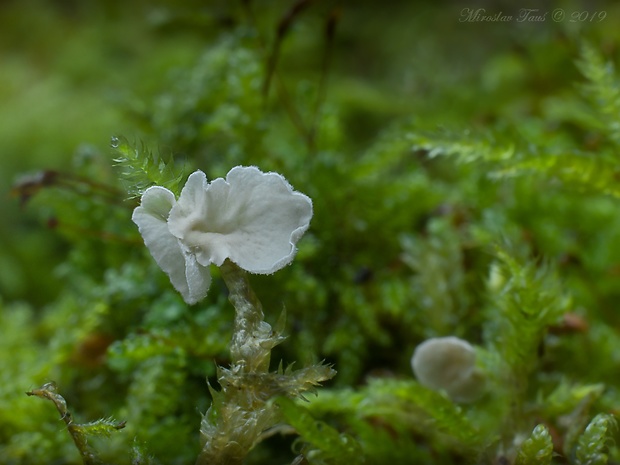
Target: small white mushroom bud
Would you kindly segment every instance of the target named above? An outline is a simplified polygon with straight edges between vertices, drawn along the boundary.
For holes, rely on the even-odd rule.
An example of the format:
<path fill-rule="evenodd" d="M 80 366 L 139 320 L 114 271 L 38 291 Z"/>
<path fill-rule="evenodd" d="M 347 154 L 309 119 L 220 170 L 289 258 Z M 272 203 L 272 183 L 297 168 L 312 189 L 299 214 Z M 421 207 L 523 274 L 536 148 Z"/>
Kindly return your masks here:
<path fill-rule="evenodd" d="M 448 337 L 432 338 L 420 344 L 415 350 L 411 362 L 415 376 L 421 384 L 433 390 L 444 391 L 453 400 L 457 402 L 472 402 L 481 395 L 484 385 L 484 376 L 475 368 L 476 354 L 474 349 L 468 342 L 453 336 Z"/>

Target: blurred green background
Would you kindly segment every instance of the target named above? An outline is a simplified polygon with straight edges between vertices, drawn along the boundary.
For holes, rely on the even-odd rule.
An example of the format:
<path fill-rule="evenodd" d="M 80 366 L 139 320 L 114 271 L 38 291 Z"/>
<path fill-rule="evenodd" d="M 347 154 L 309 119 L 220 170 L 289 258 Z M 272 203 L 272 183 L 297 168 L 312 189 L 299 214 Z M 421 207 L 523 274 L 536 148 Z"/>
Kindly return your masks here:
<path fill-rule="evenodd" d="M 10 195 L 12 185 L 21 174 L 47 169 L 65 170 L 76 157 L 89 157 L 89 152 L 108 153 L 108 139 L 116 133 L 158 144 L 157 135 L 142 133 L 134 114 L 170 85 L 173 75 L 191 64 L 220 34 L 235 27 L 243 17 L 241 2 L 213 1 L 3 1 L 0 6 L 0 183 L 4 200 L 0 205 L 0 294 L 6 301 L 24 299 L 40 306 L 54 297 L 59 285 L 53 269 L 66 252 L 64 243 L 46 225 L 50 213 L 20 207 L 18 199 Z M 575 40 L 589 36 L 602 46 L 616 50 L 620 9 L 615 2 L 540 1 L 531 6 L 547 13 L 561 7 L 567 12 L 606 11 L 606 19 L 589 22 L 551 21 L 549 13 L 543 23 L 462 22 L 465 8 L 484 8 L 490 13 L 518 14 L 520 7 L 511 2 L 386 2 L 358 1 L 329 2 L 317 0 L 311 3 L 283 47 L 280 65 L 291 81 L 319 80 L 326 18 L 335 7 L 340 11 L 329 76 L 328 98 L 344 105 L 348 150 L 360 150 L 394 119 L 411 115 L 429 123 L 445 124 L 455 121 L 465 125 L 482 126 L 500 119 L 509 123 L 547 103 L 549 95 L 557 96 L 573 85 Z M 284 1 L 252 2 L 258 21 L 268 37 L 292 2 Z"/>
<path fill-rule="evenodd" d="M 201 50 L 197 32 L 161 31 L 157 25 L 157 13 L 168 10 L 172 5 L 138 2 L 73 2 L 17 1 L 3 2 L 0 8 L 1 99 L 0 116 L 0 182 L 5 200 L 2 204 L 3 221 L 0 231 L 0 294 L 6 300 L 23 299 L 40 306 L 51 300 L 61 285 L 55 277 L 54 267 L 68 251 L 55 233 L 46 227 L 52 212 L 36 212 L 20 206 L 19 198 L 10 195 L 12 184 L 22 175 L 50 169 L 68 171 L 75 158 L 88 157 L 90 153 L 107 153 L 110 136 L 120 131 L 134 132 L 126 115 L 130 100 L 151 93 L 173 66 L 184 64 Z M 185 11 L 198 7 L 198 3 L 179 7 Z"/>
<path fill-rule="evenodd" d="M 215 1 L 135 2 L 107 1 L 24 1 L 4 1 L 0 6 L 0 156 L 0 183 L 5 201 L 0 206 L 0 294 L 6 300 L 23 299 L 42 305 L 52 297 L 59 284 L 54 277 L 54 266 L 66 251 L 53 232 L 45 229 L 46 219 L 27 209 L 20 209 L 18 200 L 9 196 L 12 184 L 20 174 L 46 169 L 64 169 L 74 157 L 87 157 L 89 151 L 106 152 L 110 136 L 119 133 L 135 138 L 146 138 L 130 113 L 168 86 L 171 74 L 194 62 L 221 32 L 234 27 L 242 15 L 240 2 Z M 567 12 L 605 11 L 607 16 L 601 22 L 553 22 L 548 15 L 542 23 L 517 23 L 462 22 L 464 8 L 484 8 L 490 13 L 517 14 L 525 5 L 515 6 L 513 2 L 429 2 L 314 2 L 285 45 L 280 66 L 293 78 L 319 79 L 324 21 L 334 7 L 341 10 L 329 78 L 329 98 L 347 104 L 347 143 L 352 150 L 359 149 L 395 118 L 407 115 L 442 124 L 455 120 L 467 124 L 481 125 L 496 118 L 515 119 L 539 103 L 519 98 L 526 86 L 541 96 L 549 93 L 558 95 L 576 73 L 571 61 L 571 41 L 580 36 L 592 36 L 605 46 L 615 47 L 620 8 L 613 2 L 534 2 L 541 12 L 563 7 Z M 283 1 L 253 2 L 261 26 L 268 32 L 292 3 Z"/>

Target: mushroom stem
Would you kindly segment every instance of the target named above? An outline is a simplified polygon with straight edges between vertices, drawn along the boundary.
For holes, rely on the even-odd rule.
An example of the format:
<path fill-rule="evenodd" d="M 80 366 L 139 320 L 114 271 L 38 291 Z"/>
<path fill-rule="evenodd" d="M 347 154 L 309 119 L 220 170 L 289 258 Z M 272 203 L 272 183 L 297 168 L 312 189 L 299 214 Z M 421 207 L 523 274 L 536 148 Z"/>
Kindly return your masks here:
<path fill-rule="evenodd" d="M 229 260 L 225 260 L 220 269 L 222 277 L 229 291 L 229 300 L 235 308 L 234 330 L 231 343 L 231 357 L 232 365 L 247 373 L 268 373 L 270 358 L 270 352 L 274 344 L 268 343 L 275 338 L 271 327 L 265 320 L 262 305 L 251 288 L 246 272 Z"/>

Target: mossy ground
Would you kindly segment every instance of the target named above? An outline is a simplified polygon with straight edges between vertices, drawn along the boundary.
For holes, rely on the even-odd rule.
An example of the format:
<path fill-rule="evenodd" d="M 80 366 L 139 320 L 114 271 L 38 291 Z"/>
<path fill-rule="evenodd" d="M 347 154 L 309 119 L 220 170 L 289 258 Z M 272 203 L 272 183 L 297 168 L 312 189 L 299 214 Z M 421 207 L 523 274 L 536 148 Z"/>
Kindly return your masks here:
<path fill-rule="evenodd" d="M 123 430 L 91 441 L 107 463 L 131 463 L 132 448 L 145 447 L 134 463 L 150 463 L 149 453 L 164 464 L 192 464 L 199 452 L 200 415 L 212 403 L 205 377 L 216 387 L 216 365 L 228 366 L 233 317 L 218 270 L 206 301 L 188 308 L 149 255 L 130 217 L 141 188 L 154 181 L 175 190 L 195 168 L 213 179 L 239 163 L 282 173 L 295 188 L 313 198 L 315 215 L 293 264 L 274 275 L 250 279 L 272 324 L 286 307 L 288 339 L 275 349 L 272 360 L 304 366 L 325 359 L 339 374 L 304 405 L 280 400 L 282 414 L 301 436 L 272 436 L 250 453 L 246 463 L 291 463 L 301 454 L 308 463 L 520 463 L 595 464 L 620 461 L 613 418 L 620 404 L 619 266 L 620 262 L 620 80 L 612 65 L 620 63 L 620 6 L 612 2 L 544 2 L 545 21 L 517 22 L 520 7 L 504 2 L 485 6 L 488 14 L 514 14 L 511 22 L 465 21 L 461 2 L 296 2 L 224 2 L 52 2 L 31 0 L 4 2 L 0 8 L 0 97 L 0 183 L 6 196 L 0 210 L 0 462 L 9 464 L 80 463 L 80 458 L 53 406 L 23 394 L 54 380 L 78 423 L 111 417 L 128 422 Z M 456 335 L 477 346 L 480 369 L 487 374 L 487 394 L 471 405 L 458 405 L 416 383 L 409 362 L 415 346 L 428 337 Z M 118 164 L 119 150 L 109 146 L 111 137 L 125 137 L 137 160 Z M 567 15 L 559 22 L 551 15 L 559 8 Z"/>

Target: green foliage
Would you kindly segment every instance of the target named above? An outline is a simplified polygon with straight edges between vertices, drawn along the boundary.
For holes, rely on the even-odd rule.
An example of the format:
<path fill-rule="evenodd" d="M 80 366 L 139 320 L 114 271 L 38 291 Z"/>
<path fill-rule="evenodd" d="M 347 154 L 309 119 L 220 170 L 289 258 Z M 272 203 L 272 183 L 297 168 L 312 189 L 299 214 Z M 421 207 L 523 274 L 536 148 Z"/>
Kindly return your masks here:
<path fill-rule="evenodd" d="M 473 458 L 479 453 L 485 440 L 484 435 L 471 421 L 462 409 L 443 396 L 426 388 L 411 380 L 372 379 L 367 386 L 357 391 L 346 390 L 332 391 L 321 391 L 317 399 L 311 401 L 308 409 L 316 415 L 335 415 L 348 423 L 350 435 L 360 443 L 364 456 L 369 463 L 375 463 L 383 459 L 402 463 L 416 459 L 421 461 L 430 460 L 430 455 L 438 454 L 448 460 L 451 454 Z M 412 436 L 421 435 L 439 448 L 431 452 L 417 447 L 410 440 Z"/>
<path fill-rule="evenodd" d="M 109 437 L 112 433 L 124 428 L 126 422 L 122 422 L 118 423 L 111 419 L 102 419 L 86 424 L 77 424 L 73 422 L 72 415 L 68 409 L 65 399 L 58 393 L 55 383 L 51 382 L 26 393 L 29 396 L 34 396 L 50 400 L 55 406 L 61 418 L 65 423 L 68 431 L 76 446 L 82 458 L 84 465 L 102 465 L 103 462 L 92 447 L 88 442 L 88 436 L 102 436 Z"/>
<path fill-rule="evenodd" d="M 617 179 L 618 169 L 611 152 L 591 153 L 578 150 L 573 147 L 565 147 L 561 144 L 551 145 L 544 141 L 536 141 L 540 146 L 534 144 L 518 134 L 513 134 L 511 143 L 502 142 L 506 135 L 498 134 L 500 141 L 494 140 L 493 136 L 484 137 L 467 133 L 460 135 L 438 131 L 426 134 L 422 133 L 409 134 L 408 139 L 412 140 L 414 150 L 424 150 L 430 157 L 441 156 L 452 156 L 460 163 L 476 163 L 487 167 L 487 176 L 493 179 L 501 179 L 537 175 L 558 181 L 571 188 L 584 192 L 602 193 L 616 197 L 620 195 Z"/>
<path fill-rule="evenodd" d="M 617 428 L 615 419 L 610 414 L 598 414 L 588 425 L 578 441 L 575 453 L 576 459 L 575 463 L 578 465 L 596 465 L 608 463 L 608 455 L 604 452 L 607 450 L 610 433 Z"/>
<path fill-rule="evenodd" d="M 544 399 L 544 408 L 547 415 L 553 416 L 557 416 L 565 414 L 575 413 L 579 410 L 587 410 L 592 404 L 600 398 L 604 391 L 605 386 L 601 384 L 591 385 L 571 385 L 563 381 Z M 573 418 L 573 423 L 579 423 L 575 418 Z"/>
<path fill-rule="evenodd" d="M 22 394 L 55 379 L 76 416 L 103 420 L 70 427 L 80 440 L 99 450 L 101 462 L 119 464 L 192 464 L 206 443 L 217 442 L 247 464 L 273 463 L 576 464 L 618 462 L 620 457 L 612 413 L 620 401 L 620 318 L 617 313 L 620 230 L 617 150 L 620 145 L 617 29 L 611 20 L 620 10 L 606 3 L 607 21 L 532 24 L 456 23 L 441 5 L 398 2 L 384 10 L 367 1 L 335 13 L 327 2 L 164 2 L 156 7 L 135 3 L 65 4 L 34 0 L 0 8 L 3 29 L 0 125 L 1 179 L 7 187 L 17 172 L 33 172 L 14 183 L 12 199 L 0 205 L 0 454 L 2 464 L 81 463 L 80 454 L 58 425 L 58 414 Z M 161 185 L 178 194 L 186 173 L 201 168 L 212 180 L 240 163 L 279 172 L 314 201 L 314 218 L 292 265 L 271 276 L 251 276 L 248 280 L 268 310 L 240 323 L 227 301 L 226 274 L 214 269 L 210 293 L 200 305 L 187 307 L 148 253 L 130 217 L 140 195 L 150 185 Z M 431 336 L 462 336 L 475 346 L 478 372 L 486 378 L 486 392 L 477 402 L 458 405 L 412 380 L 410 361 L 415 346 Z M 231 338 L 244 324 L 258 335 L 258 347 L 249 358 L 243 339 Z M 131 134 L 134 145 L 119 137 L 111 154 L 106 142 L 111 133 Z M 119 427 L 109 416 L 128 420 L 123 432 L 106 437 Z M 285 307 L 287 318 L 271 326 Z M 325 389 L 315 389 L 338 371 Z"/>
<path fill-rule="evenodd" d="M 183 172 L 175 168 L 172 162 L 166 163 L 161 157 L 153 153 L 143 145 L 139 149 L 131 145 L 125 138 L 113 137 L 111 144 L 116 153 L 115 163 L 121 170 L 120 177 L 125 184 L 131 198 L 138 197 L 142 195 L 147 188 L 153 185 L 157 185 L 165 187 L 178 195 L 180 191 L 179 185 L 183 177 Z"/>
<path fill-rule="evenodd" d="M 620 143 L 620 125 L 617 116 L 620 111 L 620 89 L 613 63 L 606 61 L 600 52 L 591 44 L 584 42 L 581 47 L 581 56 L 577 63 L 578 67 L 587 81 L 582 87 L 585 96 L 590 99 L 594 107 L 594 114 L 599 123 L 599 128 L 617 147 Z"/>
<path fill-rule="evenodd" d="M 411 144 L 413 150 L 422 150 L 426 152 L 429 157 L 446 156 L 455 156 L 460 163 L 489 162 L 499 162 L 512 159 L 515 149 L 512 143 L 506 144 L 493 140 L 493 136 L 482 137 L 478 137 L 471 134 L 467 131 L 462 134 L 456 134 L 443 130 L 432 134 L 416 133 L 411 133 L 407 134 L 407 139 Z"/>
<path fill-rule="evenodd" d="M 571 303 L 570 299 L 562 288 L 556 274 L 547 263 L 537 267 L 534 263 L 524 263 L 498 246 L 495 251 L 497 259 L 491 266 L 487 289 L 490 294 L 490 303 L 485 336 L 489 342 L 493 351 L 498 354 L 508 366 L 511 382 L 516 389 L 524 388 L 530 373 L 535 370 L 538 347 L 548 327 L 559 322 L 560 317 L 567 311 Z"/>
<path fill-rule="evenodd" d="M 285 419 L 295 430 L 305 444 L 301 451 L 302 455 L 309 464 L 320 464 L 343 463 L 360 464 L 365 462 L 360 445 L 352 437 L 340 433 L 326 423 L 315 420 L 306 408 L 290 399 L 281 397 L 277 402 L 277 406 Z"/>
<path fill-rule="evenodd" d="M 183 442 L 189 436 L 195 435 L 195 416 L 188 413 L 176 416 L 176 412 L 184 409 L 184 401 L 188 393 L 187 378 L 184 355 L 180 350 L 166 355 L 155 355 L 148 358 L 138 365 L 133 371 L 126 398 L 127 407 L 122 412 L 128 423 L 127 433 L 144 441 L 148 441 L 149 449 L 158 459 L 172 463 L 180 463 L 193 459 L 189 452 L 175 449 L 175 445 Z"/>
<path fill-rule="evenodd" d="M 620 193 L 617 180 L 618 176 L 615 149 L 601 143 L 595 145 L 594 150 L 584 151 L 557 138 L 549 140 L 540 134 L 528 134 L 525 130 L 508 134 L 508 142 L 506 131 L 491 134 L 477 135 L 467 131 L 461 135 L 445 131 L 423 132 L 415 130 L 406 136 L 412 141 L 414 150 L 423 150 L 431 157 L 441 155 L 454 157 L 461 163 L 487 164 L 489 170 L 488 175 L 494 178 L 502 178 L 535 174 L 559 181 L 568 187 L 588 192 L 601 193 L 617 197 Z M 620 111 L 620 85 L 612 63 L 606 62 L 600 53 L 591 45 L 583 43 L 577 64 L 587 81 L 582 87 L 584 95 L 590 102 L 590 108 L 575 107 L 570 109 L 587 129 L 598 132 L 613 145 L 617 146 L 620 141 L 620 124 L 617 120 L 617 115 Z"/>
<path fill-rule="evenodd" d="M 154 98 L 151 111 L 139 116 L 148 120 L 149 131 L 153 131 L 159 143 L 166 147 L 177 148 L 195 159 L 201 159 L 206 173 L 225 171 L 236 164 L 244 163 L 247 157 L 258 157 L 263 133 L 268 124 L 262 111 L 263 101 L 260 90 L 262 75 L 261 63 L 255 45 L 251 46 L 246 33 L 242 29 L 236 33 L 225 35 L 204 53 L 189 70 L 177 71 L 168 90 Z M 223 164 L 221 158 L 228 162 Z"/>
<path fill-rule="evenodd" d="M 553 445 L 551 436 L 547 427 L 543 425 L 537 425 L 532 432 L 531 436 L 523 442 L 518 452 L 515 465 L 548 465 L 552 463 L 553 453 Z"/>
<path fill-rule="evenodd" d="M 464 257 L 462 239 L 451 225 L 451 219 L 440 218 L 429 221 L 426 238 L 409 235 L 402 237 L 403 254 L 402 259 L 411 269 L 413 274 L 410 285 L 403 292 L 409 295 L 408 299 L 414 301 L 409 304 L 417 310 L 408 313 L 410 319 L 417 317 L 412 323 L 416 323 L 425 328 L 424 333 L 428 337 L 448 334 L 458 321 L 466 317 L 471 304 L 469 295 L 466 291 L 468 276 L 462 265 Z M 403 306 L 397 304 L 392 307 L 397 309 Z"/>
<path fill-rule="evenodd" d="M 447 435 L 456 441 L 457 446 L 466 449 L 476 446 L 476 441 L 480 439 L 476 429 L 464 415 L 460 408 L 452 403 L 444 397 L 411 381 L 394 381 L 376 380 L 368 386 L 367 399 L 375 400 L 364 410 L 364 415 L 382 417 L 387 419 L 394 420 L 395 424 L 407 425 L 409 428 L 418 426 L 417 410 L 432 420 L 433 434 L 438 433 Z"/>
<path fill-rule="evenodd" d="M 616 164 L 607 154 L 597 154 L 562 151 L 558 153 L 546 148 L 543 150 L 538 150 L 523 154 L 519 159 L 509 163 L 504 167 L 497 170 L 493 175 L 498 177 L 521 176 L 536 174 L 541 174 L 547 177 L 558 180 L 566 185 L 581 191 L 589 191 L 618 197 L 620 193 L 617 181 L 618 171 Z"/>

